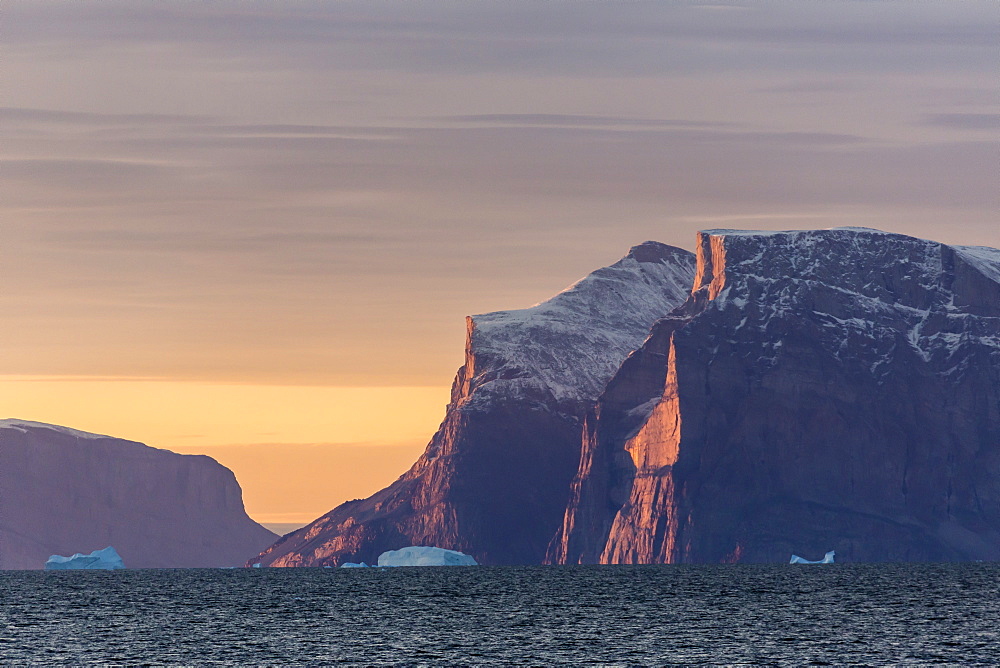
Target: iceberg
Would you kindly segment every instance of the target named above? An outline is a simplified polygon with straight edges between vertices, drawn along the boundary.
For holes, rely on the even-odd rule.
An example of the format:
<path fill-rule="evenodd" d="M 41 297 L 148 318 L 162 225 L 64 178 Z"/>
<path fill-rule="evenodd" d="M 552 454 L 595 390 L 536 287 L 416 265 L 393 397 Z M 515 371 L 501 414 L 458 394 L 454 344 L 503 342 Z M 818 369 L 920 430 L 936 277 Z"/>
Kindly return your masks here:
<path fill-rule="evenodd" d="M 479 565 L 474 558 L 461 552 L 434 547 L 420 546 L 411 546 L 396 550 L 387 551 L 379 555 L 377 565 L 381 567 L 421 566 L 474 566 Z"/>
<path fill-rule="evenodd" d="M 346 562 L 342 564 L 341 563 L 340 568 L 365 568 L 369 566 L 364 562 L 357 563 L 351 562 Z"/>
<path fill-rule="evenodd" d="M 797 555 L 793 554 L 789 563 L 792 564 L 830 564 L 834 562 L 835 551 L 830 551 L 825 554 L 824 559 L 817 561 L 813 561 L 807 560 Z"/>
<path fill-rule="evenodd" d="M 72 570 L 85 569 L 108 570 L 122 569 L 126 568 L 121 557 L 112 545 L 100 550 L 96 550 L 87 555 L 77 553 L 69 557 L 57 555 L 51 555 L 45 563 L 44 570 Z"/>

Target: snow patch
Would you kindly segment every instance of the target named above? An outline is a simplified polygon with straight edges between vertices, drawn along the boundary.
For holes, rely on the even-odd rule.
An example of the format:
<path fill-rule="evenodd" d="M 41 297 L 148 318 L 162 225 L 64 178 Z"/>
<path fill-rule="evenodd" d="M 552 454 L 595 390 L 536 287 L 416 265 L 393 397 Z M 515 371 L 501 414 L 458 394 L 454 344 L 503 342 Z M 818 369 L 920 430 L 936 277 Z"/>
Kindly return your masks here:
<path fill-rule="evenodd" d="M 967 261 L 986 276 L 995 282 L 1000 283 L 1000 249 L 985 247 L 963 246 L 954 246 L 955 251 Z"/>
<path fill-rule="evenodd" d="M 45 423 L 10 418 L 8 419 L 0 420 L 0 429 L 12 429 L 28 434 L 28 430 L 34 428 L 45 429 L 82 439 L 104 439 L 112 437 Z"/>

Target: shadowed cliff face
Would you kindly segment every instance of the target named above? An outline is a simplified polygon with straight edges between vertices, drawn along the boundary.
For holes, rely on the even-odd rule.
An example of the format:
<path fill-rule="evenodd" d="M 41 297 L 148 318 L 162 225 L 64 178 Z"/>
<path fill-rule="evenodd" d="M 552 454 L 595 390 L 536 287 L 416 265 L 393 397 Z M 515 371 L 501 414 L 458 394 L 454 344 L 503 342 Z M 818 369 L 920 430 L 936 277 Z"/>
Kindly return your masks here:
<path fill-rule="evenodd" d="M 841 229 L 792 233 L 705 232 L 700 235 L 694 291 L 687 303 L 655 326 L 647 342 L 627 359 L 586 419 L 582 456 L 563 524 L 550 546 L 548 560 L 557 563 L 646 563 L 786 561 L 791 553 L 821 555 L 832 548 L 847 561 L 1000 559 L 1000 250 L 954 247 L 871 230 Z"/>
<path fill-rule="evenodd" d="M 169 568 L 237 566 L 275 539 L 276 535 L 249 519 L 244 510 L 241 490 L 232 472 L 207 456 L 182 455 L 133 442 L 47 425 L 17 420 L 1 420 L 0 425 L 0 569 L 42 569 L 50 554 L 68 555 L 114 546 L 128 568 Z"/>
<path fill-rule="evenodd" d="M 445 417 L 421 458 L 397 482 L 367 499 L 345 503 L 309 525 L 282 538 L 253 561 L 272 566 L 335 565 L 348 561 L 373 563 L 381 552 L 411 545 L 427 545 L 462 551 L 484 564 L 539 564 L 564 513 L 570 481 L 578 466 L 581 419 L 629 352 L 641 345 L 653 322 L 685 300 L 695 271 L 693 254 L 650 241 L 634 248 L 618 263 L 597 271 L 550 300 L 528 309 L 492 313 L 468 318 L 465 364 L 456 375 Z"/>

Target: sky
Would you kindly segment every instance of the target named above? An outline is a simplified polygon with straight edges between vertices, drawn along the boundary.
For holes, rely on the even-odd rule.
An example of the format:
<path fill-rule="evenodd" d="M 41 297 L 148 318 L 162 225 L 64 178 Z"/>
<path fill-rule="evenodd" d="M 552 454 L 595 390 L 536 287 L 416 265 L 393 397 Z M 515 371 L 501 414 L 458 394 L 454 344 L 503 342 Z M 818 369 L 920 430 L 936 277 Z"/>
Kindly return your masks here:
<path fill-rule="evenodd" d="M 347 499 L 365 496 L 395 479 L 418 456 L 444 414 L 451 377 L 462 362 L 466 315 L 536 304 L 648 238 L 691 249 L 699 228 L 798 229 L 861 225 L 959 244 L 1000 246 L 1000 89 L 997 79 L 999 5 L 994 2 L 530 2 L 283 2 L 212 0 L 4 0 L 0 37 L 0 240 L 0 414 L 124 437 L 181 452 L 210 454 L 234 470 L 243 487 L 249 513 L 261 522 L 305 523 Z"/>

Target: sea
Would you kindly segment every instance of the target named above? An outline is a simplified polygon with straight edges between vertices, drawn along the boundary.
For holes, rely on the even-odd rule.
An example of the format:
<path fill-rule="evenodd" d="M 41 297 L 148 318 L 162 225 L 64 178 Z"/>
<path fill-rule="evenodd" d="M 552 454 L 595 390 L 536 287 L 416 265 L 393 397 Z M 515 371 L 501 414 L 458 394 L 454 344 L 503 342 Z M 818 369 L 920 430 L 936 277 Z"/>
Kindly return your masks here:
<path fill-rule="evenodd" d="M 839 564 L 816 566 L 767 565 L 357 568 L 129 570 L 113 571 L 0 571 L 0 661 L 2 665 L 207 665 L 256 666 L 393 665 L 403 666 L 714 665 L 1000 665 L 1000 563 L 957 564 Z"/>

